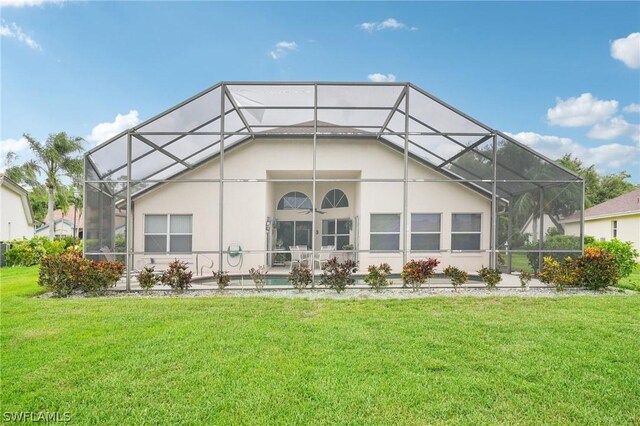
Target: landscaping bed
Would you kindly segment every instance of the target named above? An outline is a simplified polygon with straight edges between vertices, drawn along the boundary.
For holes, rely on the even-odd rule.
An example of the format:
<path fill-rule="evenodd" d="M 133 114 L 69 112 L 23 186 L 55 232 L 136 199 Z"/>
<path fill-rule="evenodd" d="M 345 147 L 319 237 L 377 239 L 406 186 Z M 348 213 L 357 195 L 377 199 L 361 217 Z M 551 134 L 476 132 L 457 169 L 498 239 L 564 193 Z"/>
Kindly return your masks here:
<path fill-rule="evenodd" d="M 108 290 L 97 297 L 122 298 L 139 298 L 180 297 L 184 298 L 216 296 L 227 297 L 257 297 L 280 298 L 313 299 L 415 299 L 433 297 L 520 297 L 525 298 L 548 297 L 587 296 L 615 296 L 636 295 L 635 291 L 611 287 L 599 291 L 595 291 L 584 288 L 569 288 L 563 291 L 559 291 L 551 287 L 538 287 L 525 290 L 514 288 L 503 288 L 491 290 L 484 288 L 470 287 L 457 290 L 450 288 L 422 288 L 416 291 L 400 288 L 391 288 L 376 292 L 368 288 L 349 288 L 339 293 L 334 290 L 322 288 L 301 290 L 278 288 L 267 288 L 260 290 L 249 288 L 241 289 L 237 288 L 215 289 L 190 289 L 182 292 L 178 292 L 167 289 L 156 289 L 148 291 L 136 290 L 129 292 L 118 290 Z M 72 298 L 95 298 L 96 294 L 76 292 L 67 297 Z M 45 293 L 35 297 L 40 298 L 50 298 L 57 296 L 52 293 Z"/>

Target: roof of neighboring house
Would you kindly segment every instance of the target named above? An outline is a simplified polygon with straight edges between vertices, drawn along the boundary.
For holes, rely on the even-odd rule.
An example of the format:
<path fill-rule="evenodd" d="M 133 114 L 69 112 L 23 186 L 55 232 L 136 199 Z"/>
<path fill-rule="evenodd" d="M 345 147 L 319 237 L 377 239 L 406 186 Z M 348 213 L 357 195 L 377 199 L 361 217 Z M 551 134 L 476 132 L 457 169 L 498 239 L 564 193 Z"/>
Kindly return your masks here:
<path fill-rule="evenodd" d="M 71 228 L 73 228 L 73 222 L 67 220 L 63 218 L 60 218 L 55 220 L 55 224 L 63 223 L 70 227 Z M 37 233 L 43 230 L 45 230 L 49 228 L 49 224 L 47 223 L 37 228 L 35 231 Z M 77 223 L 76 224 L 76 229 L 81 229 L 82 227 L 79 222 Z"/>
<path fill-rule="evenodd" d="M 29 197 L 28 191 L 5 175 L 6 174 L 0 172 L 0 186 L 4 186 L 12 190 L 21 196 L 25 214 L 29 225 L 32 226 L 35 224 L 33 213 Z"/>
<path fill-rule="evenodd" d="M 61 218 L 68 222 L 72 225 L 74 221 L 74 205 L 70 205 L 66 213 L 59 209 L 54 210 L 53 215 L 54 221 L 58 222 Z M 76 216 L 75 220 L 78 228 L 82 227 L 83 220 L 82 215 L 82 207 L 79 206 L 76 210 Z M 47 225 L 50 221 L 48 214 L 44 221 Z"/>
<path fill-rule="evenodd" d="M 602 203 L 585 210 L 584 215 L 585 220 L 622 215 L 626 215 L 636 213 L 640 213 L 640 188 L 634 190 Z M 579 213 L 570 216 L 565 219 L 564 222 L 571 222 L 578 221 L 580 218 Z"/>

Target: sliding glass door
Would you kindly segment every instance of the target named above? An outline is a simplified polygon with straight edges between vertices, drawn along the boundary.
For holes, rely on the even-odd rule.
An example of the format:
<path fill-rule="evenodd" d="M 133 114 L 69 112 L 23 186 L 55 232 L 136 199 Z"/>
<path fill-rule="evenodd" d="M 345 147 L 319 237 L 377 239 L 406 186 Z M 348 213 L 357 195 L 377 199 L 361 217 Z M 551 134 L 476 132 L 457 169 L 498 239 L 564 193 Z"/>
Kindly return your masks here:
<path fill-rule="evenodd" d="M 287 252 L 290 246 L 302 246 L 309 250 L 311 249 L 312 227 L 312 221 L 279 221 L 277 231 L 277 240 L 282 241 L 282 245 Z M 290 254 L 286 254 L 287 260 L 290 260 Z"/>

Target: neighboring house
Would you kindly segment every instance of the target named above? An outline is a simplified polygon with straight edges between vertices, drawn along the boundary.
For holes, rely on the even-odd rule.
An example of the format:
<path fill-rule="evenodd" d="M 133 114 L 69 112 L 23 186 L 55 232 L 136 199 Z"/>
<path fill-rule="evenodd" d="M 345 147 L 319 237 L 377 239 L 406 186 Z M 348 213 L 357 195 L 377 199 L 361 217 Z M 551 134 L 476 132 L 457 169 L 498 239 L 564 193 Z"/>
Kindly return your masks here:
<path fill-rule="evenodd" d="M 584 235 L 592 236 L 598 240 L 608 240 L 616 238 L 622 241 L 631 241 L 636 249 L 640 249 L 640 189 L 637 189 L 592 207 L 584 211 Z M 565 232 L 572 235 L 580 235 L 580 216 L 575 214 L 564 220 Z"/>
<path fill-rule="evenodd" d="M 28 239 L 34 237 L 34 218 L 27 190 L 26 190 L 0 172 L 0 242 L 24 238 Z"/>
<path fill-rule="evenodd" d="M 538 241 L 540 236 L 540 221 L 538 216 L 531 215 L 524 224 L 522 228 L 522 234 L 526 234 L 528 242 Z M 543 240 L 545 235 L 549 230 L 556 229 L 561 229 L 561 223 L 552 216 L 545 214 L 543 218 L 544 227 L 543 236 Z"/>
<path fill-rule="evenodd" d="M 61 209 L 54 210 L 53 215 L 54 231 L 56 237 L 74 237 L 74 212 L 75 214 L 75 234 L 76 238 L 82 238 L 83 230 L 83 223 L 82 206 L 75 209 L 73 205 L 71 205 L 65 214 Z M 51 225 L 51 221 L 48 215 L 45 219 L 45 224 L 36 229 L 35 235 L 49 237 L 49 228 Z"/>
<path fill-rule="evenodd" d="M 115 236 L 129 233 L 134 267 L 180 257 L 197 266 L 201 255 L 213 258 L 216 267 L 236 275 L 263 263 L 272 266 L 280 246 L 287 252 L 298 246 L 308 255 L 353 250 L 363 272 L 371 264 L 389 263 L 397 274 L 407 259 L 433 257 L 442 261 L 439 269 L 452 264 L 471 272 L 493 263 L 502 242 L 493 243 L 492 230 L 503 207 L 526 192 L 556 191 L 565 187 L 578 201 L 583 187 L 581 178 L 498 131 L 485 126 L 409 83 L 221 83 L 161 114 L 97 146 L 85 155 L 85 255 L 97 258 L 108 258 L 115 252 L 122 253 Z M 553 179 L 535 182 L 542 167 Z M 127 217 L 132 229 L 123 229 L 119 218 Z M 286 257 L 300 259 L 300 253 L 283 253 Z M 492 155 L 500 163 L 492 166 Z"/>

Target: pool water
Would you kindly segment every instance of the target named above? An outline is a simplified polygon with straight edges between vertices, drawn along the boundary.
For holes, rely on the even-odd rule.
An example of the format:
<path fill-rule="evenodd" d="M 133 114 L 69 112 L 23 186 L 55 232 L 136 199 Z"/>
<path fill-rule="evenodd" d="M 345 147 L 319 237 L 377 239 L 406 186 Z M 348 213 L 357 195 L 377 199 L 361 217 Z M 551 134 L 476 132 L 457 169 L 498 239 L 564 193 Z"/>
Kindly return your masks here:
<path fill-rule="evenodd" d="M 269 275 L 266 279 L 265 286 L 289 286 L 291 285 L 286 274 L 280 275 Z M 232 276 L 230 285 L 235 286 L 246 285 L 253 286 L 253 281 L 249 275 L 244 275 L 240 276 Z M 442 274 L 435 274 L 431 280 L 446 283 L 450 282 L 449 279 Z M 392 274 L 387 278 L 394 282 L 391 284 L 401 284 L 402 280 L 399 274 Z M 368 285 L 364 282 L 363 275 L 353 277 L 356 279 L 355 285 Z M 469 282 L 482 282 L 481 278 L 476 276 L 469 276 Z M 206 281 L 211 280 L 208 277 Z"/>

